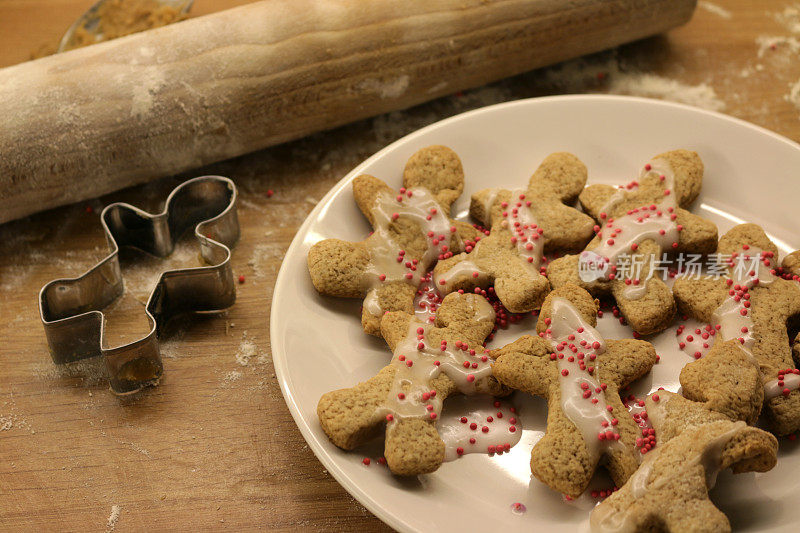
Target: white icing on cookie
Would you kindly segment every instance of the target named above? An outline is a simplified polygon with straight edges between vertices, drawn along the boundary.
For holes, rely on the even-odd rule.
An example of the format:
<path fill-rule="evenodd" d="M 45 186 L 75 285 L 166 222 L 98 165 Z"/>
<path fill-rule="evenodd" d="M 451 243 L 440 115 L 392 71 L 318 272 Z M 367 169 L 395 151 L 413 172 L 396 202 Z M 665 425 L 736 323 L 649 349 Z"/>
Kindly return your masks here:
<path fill-rule="evenodd" d="M 396 197 L 387 191 L 381 191 L 377 196 L 372 209 L 374 232 L 366 241 L 370 256 L 370 264 L 365 274 L 365 287 L 367 291 L 367 309 L 373 316 L 380 316 L 382 311 L 376 295 L 368 296 L 383 282 L 392 282 L 401 281 L 417 287 L 424 275 L 441 254 L 449 251 L 450 237 L 456 230 L 430 191 L 424 188 L 403 189 Z M 400 219 L 410 219 L 417 223 L 427 240 L 427 249 L 419 260 L 405 258 L 405 251 L 393 238 L 389 228 L 393 222 Z"/>
<path fill-rule="evenodd" d="M 437 310 L 443 299 L 438 291 L 430 280 L 433 274 L 430 271 L 422 280 L 417 292 L 414 302 L 414 309 L 416 319 L 424 323 L 434 323 Z"/>
<path fill-rule="evenodd" d="M 741 348 L 751 359 L 757 363 L 752 350 L 756 342 L 756 334 L 750 306 L 750 290 L 757 286 L 767 286 L 777 280 L 770 258 L 762 250 L 748 246 L 748 249 L 731 259 L 736 263 L 730 268 L 729 295 L 715 311 L 712 316 L 712 324 L 716 324 L 722 341 L 738 340 Z M 780 372 L 778 377 L 764 382 L 765 401 L 800 388 L 800 375 L 796 374 L 797 370 L 788 369 Z"/>
<path fill-rule="evenodd" d="M 472 278 L 476 286 L 483 286 L 489 283 L 488 273 L 482 269 L 472 261 L 467 259 L 454 264 L 448 271 L 434 275 L 435 286 L 445 293 L 452 292 L 455 284 L 458 280 L 465 278 Z M 481 242 L 479 241 L 474 248 L 477 249 Z"/>
<path fill-rule="evenodd" d="M 739 257 L 731 259 L 738 262 L 736 267 L 730 269 L 729 290 L 729 295 L 715 311 L 712 316 L 712 323 L 719 326 L 718 330 L 723 341 L 738 339 L 742 349 L 752 358 L 752 348 L 755 343 L 753 323 L 750 311 L 750 297 L 749 290 L 755 286 L 768 286 L 778 278 L 770 271 L 774 268 L 764 264 L 761 249 L 750 248 Z"/>
<path fill-rule="evenodd" d="M 368 291 L 363 301 L 363 306 L 371 315 L 376 316 L 381 316 L 383 312 L 380 304 L 379 299 L 377 288 L 374 288 Z"/>
<path fill-rule="evenodd" d="M 503 220 L 498 224 L 511 234 L 511 243 L 516 247 L 519 259 L 532 275 L 538 275 L 542 259 L 544 244 L 543 230 L 539 227 L 530 207 L 531 203 L 526 197 L 525 191 L 518 190 L 512 191 L 509 201 L 501 204 Z M 469 276 L 473 277 L 476 286 L 487 286 L 490 282 L 489 273 L 482 269 L 471 260 L 467 259 L 452 266 L 448 271 L 435 275 L 435 285 L 445 293 L 452 292 L 457 281 L 461 280 Z M 483 244 L 478 240 L 473 251 L 477 250 Z M 495 196 L 490 196 L 492 204 Z"/>
<path fill-rule="evenodd" d="M 628 192 L 632 189 L 627 189 L 623 186 L 619 186 L 616 191 L 612 194 L 606 202 L 597 212 L 607 214 L 618 204 L 625 198 L 627 192 Z M 637 186 L 638 189 L 638 183 Z"/>
<path fill-rule="evenodd" d="M 510 201 L 501 203 L 503 220 L 500 225 L 512 234 L 511 242 L 516 245 L 517 250 L 524 263 L 537 272 L 541 263 L 544 246 L 543 230 L 539 227 L 531 209 L 532 202 L 526 198 L 526 192 L 522 190 L 511 191 Z"/>
<path fill-rule="evenodd" d="M 497 400 L 489 396 L 461 396 L 449 401 L 437 423 L 437 430 L 445 445 L 445 461 L 452 461 L 463 455 L 474 453 L 504 453 L 519 442 L 522 434 L 515 408 L 506 401 Z"/>
<path fill-rule="evenodd" d="M 791 391 L 794 390 L 800 389 L 800 371 L 796 369 L 793 369 L 792 373 L 780 374 L 778 378 L 769 381 L 764 384 L 765 397 L 765 401 L 769 400 Z"/>
<path fill-rule="evenodd" d="M 494 203 L 499 193 L 503 189 L 499 188 L 491 188 L 487 190 L 487 195 L 482 204 L 484 214 L 485 222 L 490 225 L 491 221 L 491 210 Z"/>
<path fill-rule="evenodd" d="M 396 346 L 391 364 L 396 370 L 391 389 L 384 404 L 379 410 L 381 415 L 385 415 L 391 429 L 394 419 L 405 417 L 425 417 L 435 420 L 441 412 L 442 400 L 432 388 L 431 381 L 443 372 L 454 382 L 459 391 L 465 394 L 475 394 L 477 382 L 491 375 L 491 365 L 482 345 L 468 346 L 460 341 L 450 345 L 446 343 L 436 346 L 428 346 L 427 333 L 433 326 L 429 323 L 412 321 L 406 338 Z M 481 322 L 494 322 L 494 311 L 489 303 L 482 297 L 468 293 L 465 297 L 475 311 L 474 320 Z"/>
<path fill-rule="evenodd" d="M 700 452 L 688 458 L 685 464 L 690 467 L 699 464 L 704 468 L 707 489 L 714 488 L 719 471 L 722 451 L 727 444 L 738 432 L 747 427 L 746 423 L 742 421 L 736 421 L 732 428 L 708 441 Z M 641 498 L 648 490 L 661 488 L 674 478 L 668 477 L 660 478 L 648 487 L 647 483 L 655 461 L 663 448 L 657 448 L 645 461 L 629 480 L 632 484 L 632 493 L 635 498 Z"/>
<path fill-rule="evenodd" d="M 700 464 L 704 470 L 707 489 L 713 488 L 721 465 L 721 455 L 724 448 L 737 433 L 748 426 L 742 421 L 738 421 L 728 430 L 707 441 L 700 450 L 685 461 L 687 469 Z M 632 506 L 618 512 L 610 505 L 599 504 L 592 512 L 590 516 L 590 524 L 592 533 L 631 533 L 636 531 L 633 523 Z M 634 498 L 640 499 L 649 491 L 661 488 L 678 477 L 678 475 L 669 475 L 660 477 L 648 484 L 653 467 L 663 448 L 655 448 L 645 459 L 639 468 L 628 481 L 631 488 L 631 493 Z"/>
<path fill-rule="evenodd" d="M 717 331 L 712 325 L 702 323 L 693 319 L 687 319 L 686 323 L 679 326 L 676 331 L 676 339 L 679 349 L 692 358 L 698 359 L 706 355 L 711 348 L 716 337 Z"/>
<path fill-rule="evenodd" d="M 557 359 L 562 410 L 582 434 L 588 449 L 593 455 L 598 456 L 604 446 L 622 446 L 618 441 L 620 437 L 617 428 L 618 421 L 609 409 L 609 405 L 605 397 L 605 386 L 594 377 L 594 369 L 597 357 L 606 351 L 605 341 L 598 331 L 585 320 L 568 299 L 557 297 L 552 300 L 551 318 L 544 336 L 552 342 L 554 352 L 550 357 Z M 618 416 L 627 416 L 626 412 Z"/>
<path fill-rule="evenodd" d="M 676 221 L 677 198 L 676 197 L 674 172 L 666 160 L 660 158 L 653 160 L 644 167 L 640 176 L 640 181 L 655 174 L 662 181 L 664 188 L 664 198 L 656 204 L 636 208 L 629 211 L 624 216 L 609 219 L 598 235 L 602 238 L 600 244 L 591 251 L 608 261 L 613 273 L 622 254 L 633 254 L 644 240 L 652 240 L 659 246 L 660 254 L 679 241 L 679 228 Z M 628 286 L 623 293 L 627 299 L 640 299 L 646 292 L 647 279 L 627 278 L 625 281 Z M 623 199 L 626 191 L 617 190 L 604 207 L 604 213 L 606 208 L 611 209 Z"/>

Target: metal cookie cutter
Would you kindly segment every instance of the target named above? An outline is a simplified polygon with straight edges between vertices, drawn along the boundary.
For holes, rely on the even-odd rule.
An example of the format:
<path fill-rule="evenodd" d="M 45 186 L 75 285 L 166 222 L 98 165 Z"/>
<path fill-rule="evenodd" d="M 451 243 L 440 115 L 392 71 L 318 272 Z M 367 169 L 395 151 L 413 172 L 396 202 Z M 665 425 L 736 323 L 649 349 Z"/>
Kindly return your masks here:
<path fill-rule="evenodd" d="M 218 176 L 203 176 L 186 181 L 171 192 L 162 213 L 152 215 L 126 203 L 109 204 L 100 215 L 110 252 L 108 256 L 80 277 L 54 280 L 43 287 L 39 294 L 40 313 L 53 361 L 62 364 L 100 355 L 104 358 L 112 390 L 118 394 L 132 393 L 157 383 L 163 372 L 158 340 L 159 331 L 170 317 L 186 312 L 222 311 L 235 303 L 236 291 L 230 262 L 231 248 L 237 241 L 240 233 L 236 208 L 237 189 L 230 179 Z M 201 254 L 208 266 L 164 271 L 147 301 L 146 312 L 152 330 L 143 338 L 121 346 L 106 347 L 104 341 L 104 315 L 101 311 L 124 293 L 124 285 L 118 254 L 120 247 L 129 246 L 159 257 L 165 257 L 172 253 L 176 239 L 192 226 L 201 248 Z"/>

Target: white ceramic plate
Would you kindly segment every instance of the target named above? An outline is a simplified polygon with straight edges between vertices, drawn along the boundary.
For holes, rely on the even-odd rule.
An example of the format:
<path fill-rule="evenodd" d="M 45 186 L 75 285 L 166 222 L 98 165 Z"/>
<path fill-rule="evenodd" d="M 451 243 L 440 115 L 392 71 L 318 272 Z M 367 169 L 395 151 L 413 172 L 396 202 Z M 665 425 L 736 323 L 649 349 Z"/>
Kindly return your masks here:
<path fill-rule="evenodd" d="M 465 217 L 471 193 L 490 186 L 523 187 L 542 159 L 553 151 L 569 151 L 577 155 L 589 168 L 589 182 L 620 184 L 635 178 L 641 165 L 654 155 L 677 147 L 697 150 L 706 165 L 703 191 L 692 210 L 717 223 L 721 234 L 740 221 L 760 223 L 784 252 L 800 247 L 800 209 L 796 206 L 800 164 L 800 146 L 765 129 L 716 113 L 661 101 L 615 96 L 559 96 L 506 103 L 462 114 L 421 129 L 383 149 L 349 173 L 319 203 L 301 227 L 287 253 L 277 279 L 271 314 L 271 339 L 275 368 L 286 402 L 303 435 L 326 469 L 358 500 L 389 525 L 401 531 L 588 531 L 588 512 L 595 500 L 588 497 L 569 503 L 531 477 L 529 466 L 530 449 L 545 429 L 546 413 L 544 402 L 515 393 L 524 431 L 522 441 L 509 453 L 493 457 L 474 454 L 443 465 L 436 473 L 409 480 L 396 479 L 376 463 L 364 467 L 362 458 L 380 456 L 381 446 L 348 454 L 331 445 L 317 422 L 316 407 L 321 394 L 368 379 L 391 359 L 383 340 L 366 336 L 360 327 L 359 301 L 320 297 L 312 286 L 306 266 L 307 251 L 314 242 L 331 237 L 358 241 L 370 230 L 352 199 L 351 180 L 366 172 L 399 188 L 405 161 L 419 148 L 437 143 L 452 147 L 461 157 L 466 175 L 466 187 L 453 212 Z M 730 518 L 735 530 L 782 531 L 794 526 L 800 497 L 800 450 L 797 445 L 782 438 L 779 465 L 768 474 L 721 475 L 711 498 Z M 673 327 L 652 339 L 663 361 L 635 387 L 639 395 L 661 386 L 676 391 L 678 370 L 690 359 L 678 349 Z M 630 337 L 629 329 L 604 316 L 598 329 L 609 338 Z M 498 347 L 530 330 L 531 320 L 502 332 L 489 347 Z M 528 512 L 516 515 L 510 508 L 513 502 L 523 502 Z"/>

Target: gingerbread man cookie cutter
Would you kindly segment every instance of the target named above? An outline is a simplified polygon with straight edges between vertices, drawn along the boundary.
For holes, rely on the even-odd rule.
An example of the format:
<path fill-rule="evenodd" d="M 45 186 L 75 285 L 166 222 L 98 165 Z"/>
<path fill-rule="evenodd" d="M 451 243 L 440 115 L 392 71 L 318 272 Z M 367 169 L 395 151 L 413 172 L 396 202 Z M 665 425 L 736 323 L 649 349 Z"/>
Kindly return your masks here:
<path fill-rule="evenodd" d="M 75 278 L 56 279 L 45 285 L 39 293 L 39 308 L 52 359 L 58 365 L 98 356 L 103 356 L 112 391 L 117 394 L 130 394 L 157 383 L 163 372 L 158 340 L 159 333 L 169 318 L 185 312 L 212 312 L 227 309 L 235 303 L 236 293 L 230 260 L 232 247 L 238 240 L 240 233 L 236 208 L 237 190 L 232 180 L 219 176 L 203 176 L 183 182 L 169 194 L 162 212 L 153 215 L 126 203 L 109 204 L 101 213 L 101 220 L 110 253 L 87 272 Z M 119 257 L 120 247 L 131 247 L 159 257 L 166 257 L 172 253 L 176 240 L 190 228 L 194 229 L 206 266 L 163 271 L 144 308 L 150 323 L 150 332 L 142 338 L 123 345 L 107 347 L 104 341 L 104 309 L 124 294 L 125 287 Z"/>

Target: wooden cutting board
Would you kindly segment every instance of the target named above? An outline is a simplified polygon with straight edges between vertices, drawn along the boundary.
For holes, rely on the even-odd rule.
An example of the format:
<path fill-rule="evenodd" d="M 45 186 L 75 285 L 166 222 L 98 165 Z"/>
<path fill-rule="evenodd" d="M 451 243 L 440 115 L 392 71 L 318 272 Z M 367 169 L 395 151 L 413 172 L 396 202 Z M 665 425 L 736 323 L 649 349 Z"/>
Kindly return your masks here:
<path fill-rule="evenodd" d="M 622 58 L 643 70 L 683 84 L 670 93 L 661 82 L 661 91 L 675 97 L 691 89 L 698 102 L 726 105 L 724 111 L 800 140 L 800 111 L 789 100 L 792 85 L 800 78 L 800 63 L 790 41 L 777 40 L 773 51 L 764 37 L 794 37 L 781 15 L 792 2 L 753 3 L 746 0 L 728 0 L 699 8 L 692 23 L 663 37 L 627 46 L 616 54 L 599 55 L 578 81 L 555 68 L 530 74 L 461 95 L 456 95 L 404 112 L 365 121 L 190 173 L 216 173 L 230 176 L 240 185 L 242 238 L 233 255 L 234 271 L 245 276 L 236 306 L 223 316 L 180 321 L 169 330 L 164 343 L 165 377 L 159 386 L 124 401 L 113 396 L 91 366 L 68 373 L 56 369 L 49 359 L 36 305 L 37 290 L 50 278 L 77 275 L 106 253 L 97 215 L 103 206 L 115 200 L 154 209 L 179 179 L 172 178 L 0 226 L 0 488 L 0 530 L 53 531 L 106 531 L 115 515 L 115 531 L 164 530 L 256 529 L 369 531 L 387 529 L 337 484 L 307 448 L 282 399 L 271 362 L 268 328 L 272 289 L 282 256 L 299 224 L 324 193 L 353 166 L 397 137 L 440 118 L 489 103 L 563 91 L 593 91 L 608 88 L 615 77 L 625 80 L 615 68 Z M 0 0 L 0 65 L 24 58 L 13 49 L 31 49 L 51 35 L 40 33 L 69 8 L 78 14 L 89 2 L 45 0 Z M 139 316 L 135 299 L 115 317 L 119 334 L 134 332 Z M 142 285 L 159 265 L 134 263 L 126 271 L 132 284 Z M 238 2 L 198 2 L 195 10 L 227 7 Z M 190 248 L 179 255 L 177 262 L 196 260 Z M 713 99 L 700 85 L 715 90 Z"/>

